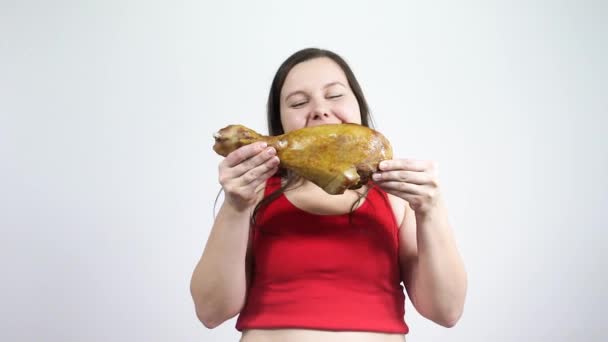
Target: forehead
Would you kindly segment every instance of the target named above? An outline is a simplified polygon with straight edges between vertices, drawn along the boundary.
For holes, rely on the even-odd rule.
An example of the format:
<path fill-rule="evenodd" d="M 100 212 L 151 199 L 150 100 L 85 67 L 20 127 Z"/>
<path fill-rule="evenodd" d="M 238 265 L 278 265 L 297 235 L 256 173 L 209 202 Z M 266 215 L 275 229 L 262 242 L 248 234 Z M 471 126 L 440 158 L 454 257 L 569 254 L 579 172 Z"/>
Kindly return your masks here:
<path fill-rule="evenodd" d="M 347 86 L 348 82 L 345 74 L 338 64 L 331 59 L 326 57 L 321 57 L 302 62 L 296 65 L 289 71 L 282 89 L 282 94 L 286 94 L 292 91 L 303 90 L 314 90 L 322 87 L 331 82 L 339 81 Z"/>

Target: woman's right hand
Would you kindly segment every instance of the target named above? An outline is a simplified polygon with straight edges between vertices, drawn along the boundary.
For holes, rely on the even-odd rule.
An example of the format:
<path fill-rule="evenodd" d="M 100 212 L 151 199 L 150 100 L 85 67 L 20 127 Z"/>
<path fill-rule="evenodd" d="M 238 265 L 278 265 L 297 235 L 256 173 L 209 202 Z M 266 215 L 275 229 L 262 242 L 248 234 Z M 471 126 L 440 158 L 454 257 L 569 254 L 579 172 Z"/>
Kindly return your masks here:
<path fill-rule="evenodd" d="M 243 211 L 248 209 L 255 205 L 259 188 L 269 178 L 276 173 L 280 162 L 275 149 L 262 142 L 258 142 L 252 144 L 243 146 L 232 152 L 226 156 L 219 166 L 219 181 L 225 193 L 225 203 L 231 206 L 238 211 Z"/>

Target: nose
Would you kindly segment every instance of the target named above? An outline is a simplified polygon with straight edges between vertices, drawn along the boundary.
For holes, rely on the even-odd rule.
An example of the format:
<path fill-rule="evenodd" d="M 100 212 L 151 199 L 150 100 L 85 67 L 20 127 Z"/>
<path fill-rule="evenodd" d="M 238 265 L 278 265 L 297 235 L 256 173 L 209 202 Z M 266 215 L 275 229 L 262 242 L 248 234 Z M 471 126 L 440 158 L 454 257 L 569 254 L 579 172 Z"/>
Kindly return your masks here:
<path fill-rule="evenodd" d="M 312 113 L 312 120 L 318 120 L 327 119 L 329 118 L 329 114 L 327 112 L 323 111 L 316 111 Z"/>
<path fill-rule="evenodd" d="M 311 111 L 309 115 L 309 119 L 312 121 L 327 121 L 331 119 L 333 115 L 331 112 L 330 108 L 328 108 L 325 104 L 321 102 L 317 102 L 312 108 Z"/>

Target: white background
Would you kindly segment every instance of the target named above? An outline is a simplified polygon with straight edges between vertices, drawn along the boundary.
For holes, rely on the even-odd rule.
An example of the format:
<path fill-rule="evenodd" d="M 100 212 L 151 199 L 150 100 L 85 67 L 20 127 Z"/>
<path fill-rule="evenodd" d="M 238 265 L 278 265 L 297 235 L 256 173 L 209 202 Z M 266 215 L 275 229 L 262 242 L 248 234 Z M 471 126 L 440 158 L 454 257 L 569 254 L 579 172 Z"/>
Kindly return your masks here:
<path fill-rule="evenodd" d="M 469 289 L 464 315 L 456 327 L 447 330 L 424 319 L 407 303 L 408 341 L 606 341 L 607 271 L 608 169 L 608 37 L 608 3 L 601 1 L 407 1 L 382 2 L 324 1 L 29 1 L 0 1 L 0 297 L 0 341 L 237 341 L 234 319 L 211 331 L 196 320 L 189 292 L 190 274 L 201 253 L 211 227 L 213 202 L 218 191 L 217 166 L 221 158 L 212 152 L 212 132 L 230 123 L 241 123 L 266 134 L 265 103 L 272 76 L 281 62 L 294 51 L 311 46 L 333 49 L 351 64 L 368 98 L 377 127 L 391 140 L 397 156 L 437 160 L 452 223 L 469 275 Z"/>

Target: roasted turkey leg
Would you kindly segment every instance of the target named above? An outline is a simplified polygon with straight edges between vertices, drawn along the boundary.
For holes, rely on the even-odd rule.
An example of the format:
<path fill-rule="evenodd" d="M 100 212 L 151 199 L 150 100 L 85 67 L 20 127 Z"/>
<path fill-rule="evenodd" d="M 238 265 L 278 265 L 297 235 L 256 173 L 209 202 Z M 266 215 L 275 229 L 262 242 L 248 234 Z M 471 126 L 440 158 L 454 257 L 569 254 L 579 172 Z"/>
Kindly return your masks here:
<path fill-rule="evenodd" d="M 230 125 L 214 133 L 215 143 L 213 147 L 214 151 L 220 155 L 225 156 L 242 146 L 259 141 L 264 141 L 270 146 L 274 147 L 280 160 L 280 166 L 289 169 L 320 187 L 329 194 L 342 194 L 347 189 L 357 189 L 368 182 L 373 172 L 377 171 L 379 162 L 388 159 L 392 159 L 392 148 L 388 140 L 381 134 L 374 130 L 358 124 L 328 124 L 318 126 L 302 128 L 277 136 L 265 136 L 241 125 Z"/>

